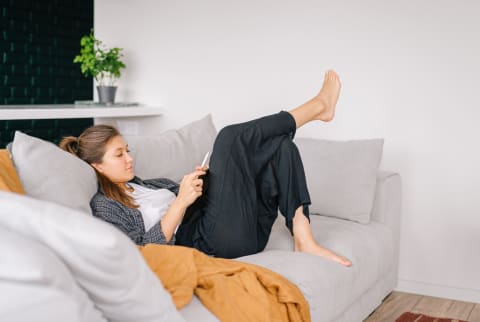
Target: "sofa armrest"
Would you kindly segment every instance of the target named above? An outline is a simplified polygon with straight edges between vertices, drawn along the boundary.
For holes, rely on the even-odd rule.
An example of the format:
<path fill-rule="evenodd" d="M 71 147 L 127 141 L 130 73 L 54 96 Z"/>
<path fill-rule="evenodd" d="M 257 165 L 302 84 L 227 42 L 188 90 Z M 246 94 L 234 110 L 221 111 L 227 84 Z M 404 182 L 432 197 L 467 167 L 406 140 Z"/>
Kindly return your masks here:
<path fill-rule="evenodd" d="M 401 178 L 399 174 L 394 172 L 380 170 L 377 174 L 375 197 L 370 220 L 386 224 L 389 226 L 396 223 L 396 219 L 400 219 L 401 197 Z"/>
<path fill-rule="evenodd" d="M 387 171 L 379 171 L 377 175 L 375 198 L 371 216 L 371 221 L 384 224 L 391 230 L 394 244 L 394 266 L 397 271 L 398 269 L 399 250 L 400 238 L 401 212 L 402 210 L 402 194 L 401 177 L 398 173 Z"/>

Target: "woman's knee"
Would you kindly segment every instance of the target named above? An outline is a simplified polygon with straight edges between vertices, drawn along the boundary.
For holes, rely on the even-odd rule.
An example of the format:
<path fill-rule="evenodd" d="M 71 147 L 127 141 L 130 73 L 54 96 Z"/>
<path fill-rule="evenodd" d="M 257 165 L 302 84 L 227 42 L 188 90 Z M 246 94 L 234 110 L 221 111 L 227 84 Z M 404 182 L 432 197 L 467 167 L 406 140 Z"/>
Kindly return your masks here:
<path fill-rule="evenodd" d="M 281 153 L 289 153 L 298 154 L 299 156 L 299 151 L 296 145 L 291 139 L 290 137 L 285 136 L 283 140 L 281 140 L 279 147 L 279 151 L 281 151 Z"/>
<path fill-rule="evenodd" d="M 238 126 L 236 125 L 228 125 L 221 129 L 217 135 L 215 142 L 218 144 L 218 143 L 229 144 L 234 138 L 237 135 L 238 131 Z"/>

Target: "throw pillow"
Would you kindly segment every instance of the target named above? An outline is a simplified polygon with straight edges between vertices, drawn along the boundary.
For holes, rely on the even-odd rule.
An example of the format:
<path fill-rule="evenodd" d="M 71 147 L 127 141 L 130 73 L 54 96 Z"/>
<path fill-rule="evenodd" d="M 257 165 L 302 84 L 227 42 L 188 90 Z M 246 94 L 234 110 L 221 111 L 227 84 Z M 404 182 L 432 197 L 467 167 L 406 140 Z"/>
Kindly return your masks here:
<path fill-rule="evenodd" d="M 369 223 L 375 194 L 376 177 L 383 150 L 383 139 L 379 139 L 344 141 L 336 141 L 302 138 L 297 138 L 295 141 L 301 154 L 303 162 L 312 204 L 310 208 L 311 213 L 340 218 L 363 223 Z"/>
<path fill-rule="evenodd" d="M 48 248 L 65 263 L 76 281 L 86 292 L 108 321 L 184 321 L 176 309 L 169 294 L 147 265 L 134 243 L 125 235 L 113 226 L 92 216 L 83 216 L 79 211 L 53 203 L 11 193 L 0 191 L 0 226 L 41 243 Z"/>
<path fill-rule="evenodd" d="M 135 174 L 143 179 L 162 178 L 168 178 L 177 182 L 181 180 L 185 174 L 192 172 L 197 165 L 200 165 L 207 151 L 211 151 L 217 133 L 210 114 L 201 119 L 186 125 L 178 129 L 173 129 L 156 136 L 140 136 L 126 135 L 124 138 L 128 144 L 134 161 Z"/>
<path fill-rule="evenodd" d="M 12 154 L 14 163 L 26 194 L 35 198 L 54 202 L 83 211 L 83 212 L 91 214 L 90 201 L 93 196 L 97 191 L 97 179 L 93 168 L 86 163 L 75 156 L 62 150 L 52 143 L 25 134 L 16 130 L 12 147 Z"/>
<path fill-rule="evenodd" d="M 0 149 L 0 190 L 9 191 L 21 194 L 25 193 L 15 168 L 11 159 L 8 151 L 4 149 Z"/>
<path fill-rule="evenodd" d="M 66 319 L 62 321 L 103 322 L 106 321 L 101 312 L 97 310 L 85 291 L 81 289 L 64 263 L 49 249 L 42 244 L 31 239 L 11 231 L 0 225 L 0 252 L 1 256 L 0 275 L 0 320 L 5 321 L 61 321 L 61 317 Z"/>

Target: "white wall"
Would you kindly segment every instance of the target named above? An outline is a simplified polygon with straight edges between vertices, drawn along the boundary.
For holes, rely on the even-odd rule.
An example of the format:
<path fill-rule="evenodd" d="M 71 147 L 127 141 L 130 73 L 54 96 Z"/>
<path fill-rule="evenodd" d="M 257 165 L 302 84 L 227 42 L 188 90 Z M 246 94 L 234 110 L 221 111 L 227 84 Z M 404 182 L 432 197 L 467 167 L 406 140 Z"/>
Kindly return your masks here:
<path fill-rule="evenodd" d="M 316 93 L 320 87 L 324 70 L 334 68 L 341 75 L 343 86 L 335 120 L 328 124 L 314 123 L 301 129 L 297 135 L 333 139 L 386 138 L 382 168 L 398 171 L 402 175 L 404 192 L 399 281 L 398 290 L 480 302 L 480 170 L 480 108 L 478 91 L 480 74 L 480 2 L 451 0 L 401 1 L 368 0 L 364 1 L 288 1 L 270 0 L 218 1 L 96 0 L 95 5 L 95 34 L 109 45 L 124 47 L 127 68 L 119 84 L 118 99 L 165 106 L 166 114 L 159 123 L 161 128 L 178 126 L 212 112 L 217 127 L 296 106 Z"/>

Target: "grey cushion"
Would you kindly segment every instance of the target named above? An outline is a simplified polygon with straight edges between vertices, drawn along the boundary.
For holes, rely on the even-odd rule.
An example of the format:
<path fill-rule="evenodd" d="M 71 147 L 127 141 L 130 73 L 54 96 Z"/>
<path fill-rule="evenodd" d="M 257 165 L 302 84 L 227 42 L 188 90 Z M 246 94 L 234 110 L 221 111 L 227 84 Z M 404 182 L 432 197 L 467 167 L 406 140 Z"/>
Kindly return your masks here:
<path fill-rule="evenodd" d="M 263 266 L 283 275 L 299 287 L 311 305 L 311 311 L 312 321 L 332 321 L 365 292 L 379 279 L 392 269 L 393 261 L 393 237 L 391 232 L 385 225 L 374 222 L 365 225 L 345 220 L 323 216 L 311 216 L 311 226 L 316 240 L 323 246 L 346 257 L 352 261 L 352 267 L 345 267 L 335 262 L 313 255 L 292 252 L 293 242 L 291 235 L 285 226 L 283 217 L 279 216 L 273 227 L 271 237 L 264 252 L 257 254 L 239 258 L 239 260 Z"/>
<path fill-rule="evenodd" d="M 216 318 L 216 316 L 205 307 L 195 294 L 191 302 L 186 306 L 179 311 L 186 321 L 193 322 L 222 322 Z"/>
<path fill-rule="evenodd" d="M 54 203 L 38 200 L 25 196 L 0 191 L 0 226 L 44 245 L 57 255 L 68 268 L 75 280 L 89 296 L 108 321 L 114 322 L 139 321 L 151 322 L 158 321 L 184 321 L 176 309 L 170 295 L 163 287 L 160 281 L 148 266 L 134 243 L 124 234 L 112 225 L 92 216 L 84 216 L 78 211 Z"/>
<path fill-rule="evenodd" d="M 312 203 L 310 210 L 312 214 L 319 214 L 365 223 L 369 222 L 374 199 L 377 173 L 383 150 L 383 139 L 344 141 L 336 141 L 302 138 L 297 138 L 295 141 L 301 154 L 304 165 Z"/>
<path fill-rule="evenodd" d="M 75 156 L 62 150 L 52 143 L 25 134 L 19 131 L 16 131 L 12 147 L 12 151 L 13 161 L 26 194 L 35 198 L 55 202 L 59 204 L 77 209 L 87 213 L 91 214 L 91 210 L 89 204 L 90 200 L 97 191 L 97 179 L 93 168 L 86 163 Z"/>
<path fill-rule="evenodd" d="M 0 316 L 2 321 L 67 321 L 90 322 L 107 322 L 102 314 L 94 305 L 87 294 L 76 282 L 69 270 L 53 251 L 42 244 L 7 229 L 0 224 L 0 253 L 2 257 L 0 269 Z M 46 303 L 54 303 L 57 305 L 50 305 Z"/>
<path fill-rule="evenodd" d="M 188 124 L 178 129 L 169 130 L 159 135 L 153 136 L 141 136 L 125 135 L 124 138 L 128 144 L 134 161 L 135 174 L 143 179 L 147 179 L 163 177 L 179 182 L 185 174 L 192 172 L 197 165 L 200 165 L 207 151 L 211 151 L 217 133 L 210 114 L 201 119 Z"/>

